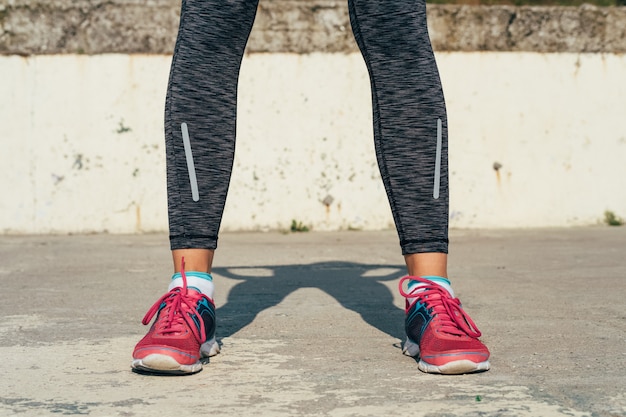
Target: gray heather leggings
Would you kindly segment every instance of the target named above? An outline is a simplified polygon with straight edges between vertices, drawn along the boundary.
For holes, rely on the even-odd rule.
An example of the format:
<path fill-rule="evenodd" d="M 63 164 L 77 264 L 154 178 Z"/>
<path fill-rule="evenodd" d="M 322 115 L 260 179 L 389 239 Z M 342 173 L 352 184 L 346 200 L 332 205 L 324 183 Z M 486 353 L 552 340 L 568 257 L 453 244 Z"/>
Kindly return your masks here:
<path fill-rule="evenodd" d="M 448 202 L 447 121 L 444 99 L 438 72 L 427 30 L 425 0 L 348 0 L 351 23 L 355 38 L 368 68 L 372 92 L 375 150 L 380 170 L 392 211 L 403 254 L 430 252 L 448 252 Z M 241 61 L 256 12 L 258 0 L 183 0 L 180 27 L 172 64 L 166 103 L 165 126 L 167 161 L 167 182 L 171 249 L 215 248 L 234 160 L 237 86 Z"/>

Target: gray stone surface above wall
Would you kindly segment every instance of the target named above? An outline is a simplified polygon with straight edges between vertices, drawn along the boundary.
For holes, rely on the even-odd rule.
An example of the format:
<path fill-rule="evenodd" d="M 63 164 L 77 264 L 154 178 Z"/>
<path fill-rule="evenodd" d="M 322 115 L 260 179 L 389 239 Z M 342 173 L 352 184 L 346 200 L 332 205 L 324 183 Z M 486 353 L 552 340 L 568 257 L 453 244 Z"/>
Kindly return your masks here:
<path fill-rule="evenodd" d="M 71 53 L 97 54 L 102 53 L 135 53 L 170 54 L 173 49 L 178 23 L 180 0 L 3 0 L 0 4 L 0 54 L 16 54 L 21 55 Z M 588 5 L 577 7 L 533 7 L 428 5 L 429 25 L 434 48 L 441 51 L 524 51 L 547 52 L 626 52 L 626 7 L 600 8 Z M 261 0 L 254 29 L 248 47 L 249 52 L 349 52 L 357 50 L 348 20 L 347 1 L 321 0 Z"/>

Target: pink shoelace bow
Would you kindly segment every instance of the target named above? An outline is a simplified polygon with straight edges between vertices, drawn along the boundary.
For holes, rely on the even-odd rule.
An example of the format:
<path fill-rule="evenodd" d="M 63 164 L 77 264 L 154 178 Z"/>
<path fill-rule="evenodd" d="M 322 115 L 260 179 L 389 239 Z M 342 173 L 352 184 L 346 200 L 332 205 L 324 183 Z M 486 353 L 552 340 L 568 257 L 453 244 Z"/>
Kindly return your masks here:
<path fill-rule="evenodd" d="M 171 290 L 156 301 L 143 318 L 142 323 L 145 325 L 149 324 L 154 315 L 160 310 L 160 314 L 155 324 L 155 329 L 156 333 L 166 335 L 179 334 L 184 333 L 188 327 L 199 342 L 203 342 L 206 339 L 205 328 L 202 318 L 196 312 L 196 307 L 203 295 L 194 291 L 190 293 L 187 286 L 187 279 L 184 268 L 184 257 L 182 260 L 181 275 L 183 280 L 183 287 L 178 287 Z M 194 314 L 200 321 L 199 329 L 192 317 Z"/>
<path fill-rule="evenodd" d="M 431 281 L 420 277 L 406 276 L 399 281 L 399 290 L 402 296 L 406 298 L 417 298 L 431 310 L 431 314 L 439 319 L 441 323 L 440 331 L 457 336 L 469 336 L 475 338 L 481 337 L 481 333 L 471 318 L 463 311 L 459 298 L 452 298 L 448 291 L 442 287 Z M 403 283 L 408 280 L 416 281 L 426 285 L 413 288 L 410 292 L 405 292 Z"/>

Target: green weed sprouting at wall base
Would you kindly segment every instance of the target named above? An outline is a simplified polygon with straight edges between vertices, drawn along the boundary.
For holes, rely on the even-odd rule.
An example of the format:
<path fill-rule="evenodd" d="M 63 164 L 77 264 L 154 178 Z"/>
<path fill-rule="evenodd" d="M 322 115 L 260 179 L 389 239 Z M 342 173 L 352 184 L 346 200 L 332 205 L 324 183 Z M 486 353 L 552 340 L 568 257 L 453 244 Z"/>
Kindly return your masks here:
<path fill-rule="evenodd" d="M 291 232 L 307 232 L 310 230 L 308 226 L 305 225 L 301 222 L 295 221 L 297 220 L 293 219 L 290 228 Z"/>
<path fill-rule="evenodd" d="M 604 212 L 604 221 L 607 225 L 612 226 L 620 226 L 624 225 L 624 219 L 623 219 L 619 217 L 613 212 L 609 210 L 608 210 Z"/>

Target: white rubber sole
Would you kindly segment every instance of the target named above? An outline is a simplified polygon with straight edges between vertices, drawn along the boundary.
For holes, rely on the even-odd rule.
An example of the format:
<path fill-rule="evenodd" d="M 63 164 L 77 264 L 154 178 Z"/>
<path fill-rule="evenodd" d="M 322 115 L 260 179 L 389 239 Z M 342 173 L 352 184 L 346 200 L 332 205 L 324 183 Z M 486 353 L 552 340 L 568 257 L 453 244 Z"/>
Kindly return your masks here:
<path fill-rule="evenodd" d="M 152 354 L 140 359 L 134 359 L 130 365 L 133 369 L 143 373 L 170 375 L 187 375 L 199 372 L 204 368 L 201 361 L 188 365 L 178 363 L 175 359 L 168 355 L 162 354 Z M 220 351 L 220 347 L 215 338 L 214 338 L 201 345 L 200 349 L 201 357 L 204 358 L 217 355 Z"/>
<path fill-rule="evenodd" d="M 420 358 L 418 365 L 418 369 L 426 373 L 432 373 L 450 375 L 454 375 L 463 374 L 486 371 L 491 367 L 489 361 L 479 362 L 475 362 L 465 359 L 461 360 L 451 361 L 443 365 L 439 366 L 427 363 Z M 403 348 L 403 354 L 416 358 L 419 357 L 419 345 L 407 338 Z"/>

